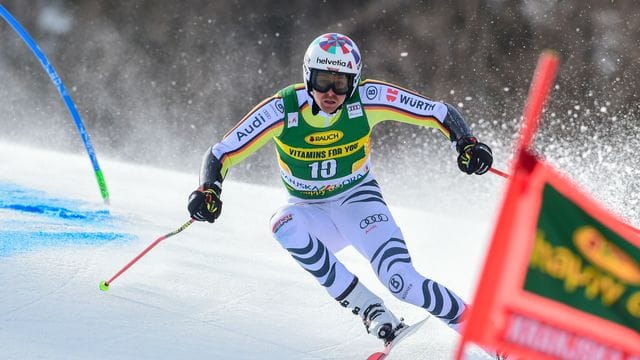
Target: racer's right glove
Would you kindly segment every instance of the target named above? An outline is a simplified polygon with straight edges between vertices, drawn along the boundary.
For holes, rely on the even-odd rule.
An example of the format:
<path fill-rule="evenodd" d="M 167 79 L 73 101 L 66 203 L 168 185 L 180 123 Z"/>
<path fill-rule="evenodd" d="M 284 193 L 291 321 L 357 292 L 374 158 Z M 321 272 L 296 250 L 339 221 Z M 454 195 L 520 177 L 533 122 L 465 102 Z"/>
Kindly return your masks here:
<path fill-rule="evenodd" d="M 220 198 L 221 190 L 219 186 L 213 185 L 209 187 L 205 186 L 201 187 L 191 193 L 188 202 L 188 210 L 192 218 L 198 221 L 205 221 L 212 223 L 221 215 L 222 202 Z"/>
<path fill-rule="evenodd" d="M 190 194 L 188 202 L 188 210 L 192 218 L 198 221 L 206 221 L 212 223 L 221 215 L 222 202 L 220 198 L 221 192 L 221 188 L 224 177 L 222 174 L 222 165 L 218 158 L 213 153 L 213 147 L 208 149 L 203 158 L 200 174 L 200 187 Z"/>

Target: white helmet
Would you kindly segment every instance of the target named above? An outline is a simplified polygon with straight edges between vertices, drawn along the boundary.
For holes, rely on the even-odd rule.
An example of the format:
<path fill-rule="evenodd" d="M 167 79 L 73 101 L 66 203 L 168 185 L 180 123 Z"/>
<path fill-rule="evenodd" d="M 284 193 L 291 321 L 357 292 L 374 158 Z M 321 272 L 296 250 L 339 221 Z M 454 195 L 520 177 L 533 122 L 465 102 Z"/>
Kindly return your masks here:
<path fill-rule="evenodd" d="M 328 33 L 320 36 L 313 40 L 307 49 L 304 56 L 303 69 L 303 73 L 306 89 L 309 93 L 312 90 L 311 83 L 312 70 L 322 70 L 348 74 L 352 80 L 350 86 L 347 98 L 353 95 L 360 80 L 362 65 L 360 52 L 356 44 L 347 36 L 337 33 Z"/>

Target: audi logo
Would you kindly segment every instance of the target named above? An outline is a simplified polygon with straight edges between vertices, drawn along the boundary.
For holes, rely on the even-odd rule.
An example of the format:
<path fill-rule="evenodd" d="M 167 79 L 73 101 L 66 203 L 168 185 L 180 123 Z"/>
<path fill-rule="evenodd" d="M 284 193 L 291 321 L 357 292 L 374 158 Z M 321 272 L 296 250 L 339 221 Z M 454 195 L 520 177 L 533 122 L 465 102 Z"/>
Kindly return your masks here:
<path fill-rule="evenodd" d="M 364 229 L 368 226 L 377 222 L 386 222 L 390 219 L 384 214 L 375 214 L 367 217 L 361 220 L 360 225 L 360 229 Z"/>

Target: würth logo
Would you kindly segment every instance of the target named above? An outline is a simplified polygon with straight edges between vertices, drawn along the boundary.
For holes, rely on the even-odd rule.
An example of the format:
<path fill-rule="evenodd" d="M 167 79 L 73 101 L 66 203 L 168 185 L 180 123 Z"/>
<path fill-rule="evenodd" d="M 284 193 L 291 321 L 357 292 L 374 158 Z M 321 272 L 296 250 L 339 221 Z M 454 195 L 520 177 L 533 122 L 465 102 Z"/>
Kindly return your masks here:
<path fill-rule="evenodd" d="M 398 90 L 390 88 L 387 88 L 386 97 L 387 100 L 391 102 L 394 102 L 397 98 L 397 96 L 399 92 Z"/>

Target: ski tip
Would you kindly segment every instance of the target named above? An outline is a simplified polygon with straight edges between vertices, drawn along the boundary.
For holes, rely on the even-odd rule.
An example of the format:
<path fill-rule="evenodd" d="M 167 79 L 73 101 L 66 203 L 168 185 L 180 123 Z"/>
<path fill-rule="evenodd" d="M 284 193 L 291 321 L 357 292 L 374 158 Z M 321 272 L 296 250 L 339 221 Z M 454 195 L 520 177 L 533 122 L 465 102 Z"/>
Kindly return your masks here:
<path fill-rule="evenodd" d="M 367 358 L 367 360 L 382 360 L 386 358 L 396 344 L 400 342 L 405 338 L 413 334 L 431 317 L 429 313 L 425 318 L 413 324 L 409 324 L 404 330 L 400 332 L 396 338 L 386 345 L 383 351 L 379 351 L 374 353 Z"/>
<path fill-rule="evenodd" d="M 367 360 L 383 360 L 388 355 L 383 352 L 376 352 L 368 357 Z"/>

